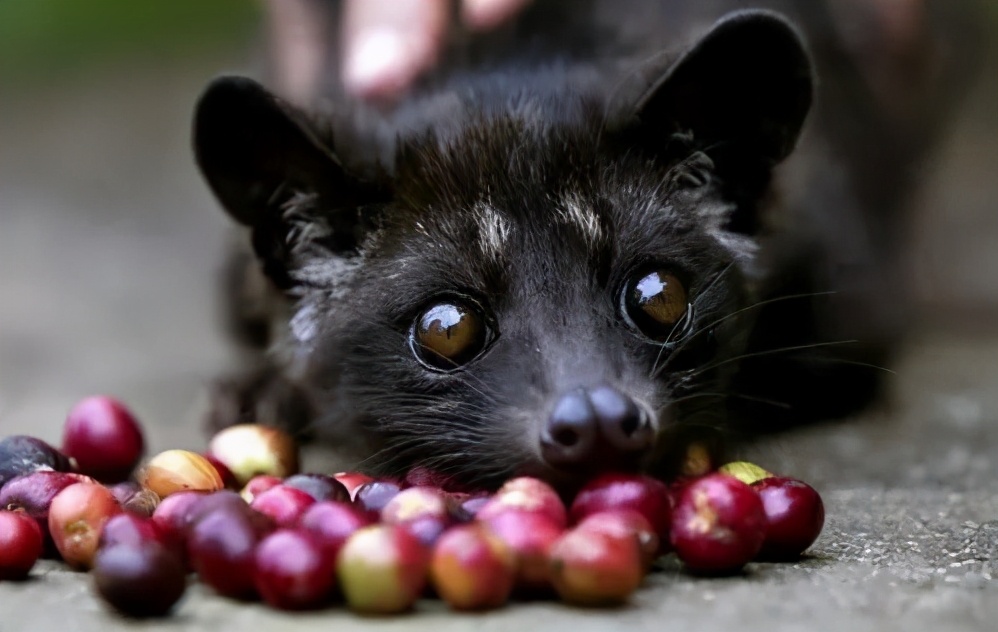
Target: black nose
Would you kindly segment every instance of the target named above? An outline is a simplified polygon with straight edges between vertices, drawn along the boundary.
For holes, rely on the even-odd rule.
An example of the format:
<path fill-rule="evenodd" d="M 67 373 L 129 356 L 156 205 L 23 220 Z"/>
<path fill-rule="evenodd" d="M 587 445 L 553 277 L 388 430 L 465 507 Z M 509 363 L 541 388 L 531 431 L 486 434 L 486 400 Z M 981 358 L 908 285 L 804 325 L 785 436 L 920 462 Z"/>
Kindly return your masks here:
<path fill-rule="evenodd" d="M 562 396 L 557 402 L 541 434 L 542 456 L 548 463 L 555 466 L 596 465 L 620 462 L 621 457 L 638 455 L 651 447 L 654 439 L 652 424 L 646 413 L 628 396 L 608 384 L 574 390 Z"/>

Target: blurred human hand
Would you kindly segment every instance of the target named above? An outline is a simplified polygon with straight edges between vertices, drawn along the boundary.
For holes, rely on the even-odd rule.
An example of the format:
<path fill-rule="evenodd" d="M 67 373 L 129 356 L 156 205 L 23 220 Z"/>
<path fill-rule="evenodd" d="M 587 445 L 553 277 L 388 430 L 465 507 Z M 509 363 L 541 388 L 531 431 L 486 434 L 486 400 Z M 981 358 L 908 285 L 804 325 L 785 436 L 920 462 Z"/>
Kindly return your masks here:
<path fill-rule="evenodd" d="M 471 31 L 485 31 L 495 28 L 516 15 L 533 0 L 346 0 L 342 27 L 344 46 L 342 80 L 347 91 L 357 97 L 367 99 L 389 99 L 402 93 L 437 62 L 446 39 L 454 1 L 459 1 L 460 22 Z"/>

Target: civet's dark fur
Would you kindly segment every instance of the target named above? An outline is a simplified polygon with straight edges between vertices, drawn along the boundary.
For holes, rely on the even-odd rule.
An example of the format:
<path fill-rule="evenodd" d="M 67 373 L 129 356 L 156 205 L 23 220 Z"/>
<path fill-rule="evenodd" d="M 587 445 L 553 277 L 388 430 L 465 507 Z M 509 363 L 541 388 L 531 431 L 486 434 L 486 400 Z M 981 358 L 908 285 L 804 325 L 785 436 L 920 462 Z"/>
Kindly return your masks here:
<path fill-rule="evenodd" d="M 726 16 L 686 49 L 682 39 L 658 56 L 617 41 L 512 39 L 519 48 L 468 49 L 466 62 L 446 68 L 387 116 L 337 100 L 307 114 L 291 108 L 248 79 L 222 78 L 210 86 L 198 106 L 194 133 L 198 162 L 214 192 L 235 220 L 249 228 L 253 248 L 272 287 L 290 299 L 281 305 L 243 301 L 243 337 L 257 344 L 273 344 L 265 363 L 246 380 L 220 387 L 214 412 L 217 422 L 282 422 L 335 442 L 351 436 L 359 464 L 382 474 L 400 474 L 416 464 L 459 476 L 467 484 L 493 485 L 516 472 L 562 480 L 566 475 L 543 463 L 537 446 L 540 429 L 559 393 L 581 386 L 608 381 L 652 411 L 659 440 L 640 465 L 666 475 L 692 429 L 721 427 L 739 414 L 738 402 L 761 402 L 761 420 L 847 400 L 848 407 L 869 397 L 872 371 L 842 372 L 849 326 L 823 326 L 814 311 L 834 285 L 819 274 L 822 251 L 798 268 L 801 249 L 782 246 L 772 218 L 771 170 L 793 150 L 815 94 L 812 60 L 798 31 L 776 13 L 748 12 Z M 407 340 L 413 320 L 434 298 L 469 295 L 493 314 L 498 339 L 485 353 L 454 373 L 434 372 L 416 361 Z M 629 328 L 621 313 L 620 292 L 629 277 L 650 264 L 677 269 L 689 287 L 691 323 L 665 346 Z M 238 263 L 236 281 L 255 284 Z M 527 18 L 544 23 L 543 7 Z M 785 348 L 816 345 L 794 354 Z"/>

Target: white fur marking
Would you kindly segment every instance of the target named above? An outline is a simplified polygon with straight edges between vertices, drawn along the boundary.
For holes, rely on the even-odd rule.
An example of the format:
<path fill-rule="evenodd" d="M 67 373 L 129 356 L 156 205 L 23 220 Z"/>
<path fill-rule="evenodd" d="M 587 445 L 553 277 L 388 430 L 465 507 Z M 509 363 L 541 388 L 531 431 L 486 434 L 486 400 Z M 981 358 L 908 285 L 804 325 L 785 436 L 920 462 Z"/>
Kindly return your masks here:
<path fill-rule="evenodd" d="M 496 258 L 503 252 L 511 230 L 509 223 L 497 210 L 486 204 L 482 203 L 474 209 L 476 221 L 478 228 L 480 247 L 483 253 L 490 258 Z"/>
<path fill-rule="evenodd" d="M 573 197 L 564 200 L 558 208 L 558 217 L 564 223 L 575 226 L 581 233 L 586 241 L 591 244 L 597 244 L 603 237 L 603 230 L 596 213 L 593 209 L 585 205 L 578 199 Z"/>

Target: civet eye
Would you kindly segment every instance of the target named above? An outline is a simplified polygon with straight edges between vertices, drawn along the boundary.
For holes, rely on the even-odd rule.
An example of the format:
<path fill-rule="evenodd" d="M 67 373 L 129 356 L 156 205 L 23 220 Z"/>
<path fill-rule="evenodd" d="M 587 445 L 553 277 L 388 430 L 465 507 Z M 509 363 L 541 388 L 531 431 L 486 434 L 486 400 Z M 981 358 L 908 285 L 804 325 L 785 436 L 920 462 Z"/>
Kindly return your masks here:
<path fill-rule="evenodd" d="M 622 296 L 622 310 L 627 320 L 637 329 L 646 336 L 653 339 L 663 341 L 670 338 L 674 340 L 689 308 L 686 289 L 676 275 L 665 269 L 656 269 L 649 272 L 644 271 L 634 276 L 625 287 Z"/>
<path fill-rule="evenodd" d="M 490 325 L 491 320 L 478 304 L 470 300 L 449 297 L 424 309 L 416 318 L 410 333 L 410 345 L 417 358 L 427 366 L 445 371 L 457 369 L 479 356 L 495 339 L 494 329 Z"/>

